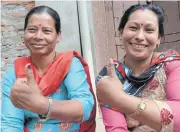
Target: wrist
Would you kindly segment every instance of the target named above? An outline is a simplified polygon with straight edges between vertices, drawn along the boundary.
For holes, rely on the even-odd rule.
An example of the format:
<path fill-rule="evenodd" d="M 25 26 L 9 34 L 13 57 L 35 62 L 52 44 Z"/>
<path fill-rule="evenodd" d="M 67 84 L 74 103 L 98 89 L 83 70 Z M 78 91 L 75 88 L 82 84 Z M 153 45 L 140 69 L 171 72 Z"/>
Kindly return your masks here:
<path fill-rule="evenodd" d="M 123 114 L 125 110 L 126 112 L 126 105 L 127 101 L 126 101 L 128 97 L 127 96 L 129 95 L 125 94 L 127 93 L 121 92 L 121 94 L 116 95 L 118 96 L 113 97 L 114 99 L 112 104 L 111 102 L 112 106 L 113 107 L 122 112 Z"/>
<path fill-rule="evenodd" d="M 123 96 L 120 97 L 122 97 L 120 101 L 121 103 L 120 102 L 121 106 L 121 112 L 125 113 L 123 114 L 128 114 L 132 113 L 137 110 L 139 103 L 140 105 L 141 99 L 140 98 L 130 95 L 129 95 L 125 93 Z"/>
<path fill-rule="evenodd" d="M 121 111 L 121 112 L 126 114 L 127 113 L 131 113 L 132 111 L 133 104 L 132 103 L 133 101 L 131 100 L 136 99 L 132 96 L 127 94 L 127 93 L 123 93 L 122 91 L 121 96 L 119 96 L 119 97 L 116 104 L 118 105 L 116 105 L 118 110 Z"/>
<path fill-rule="evenodd" d="M 49 101 L 47 97 L 42 96 L 42 97 L 39 102 L 40 102 L 39 105 L 39 107 L 38 114 L 42 115 L 46 115 L 48 113 Z"/>

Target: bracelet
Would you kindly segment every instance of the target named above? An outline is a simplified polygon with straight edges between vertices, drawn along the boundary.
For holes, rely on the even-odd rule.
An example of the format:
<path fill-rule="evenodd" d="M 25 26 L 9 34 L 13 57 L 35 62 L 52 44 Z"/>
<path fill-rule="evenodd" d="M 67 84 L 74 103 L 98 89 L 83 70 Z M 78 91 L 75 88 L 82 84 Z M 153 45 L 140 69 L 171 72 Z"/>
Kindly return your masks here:
<path fill-rule="evenodd" d="M 52 109 L 52 99 L 48 98 L 49 103 L 48 104 L 48 111 L 46 115 L 38 115 L 39 117 L 39 122 L 43 122 L 49 120 L 50 118 L 51 113 Z"/>
<path fill-rule="evenodd" d="M 137 109 L 134 113 L 130 114 L 128 114 L 128 116 L 133 117 L 138 115 L 143 111 L 144 111 L 147 105 L 147 104 L 146 100 L 148 99 L 142 99 L 141 97 L 141 101 L 138 105 L 138 108 Z"/>

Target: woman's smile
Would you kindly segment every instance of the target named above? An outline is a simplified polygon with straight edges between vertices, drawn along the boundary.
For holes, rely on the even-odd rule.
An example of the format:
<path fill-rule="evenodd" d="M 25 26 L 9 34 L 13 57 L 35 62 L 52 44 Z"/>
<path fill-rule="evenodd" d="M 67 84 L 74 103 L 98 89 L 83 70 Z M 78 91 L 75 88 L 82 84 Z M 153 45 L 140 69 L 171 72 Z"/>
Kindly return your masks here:
<path fill-rule="evenodd" d="M 132 48 L 139 49 L 144 49 L 148 47 L 148 45 L 143 44 L 131 43 L 132 42 L 128 43 L 134 47 Z"/>
<path fill-rule="evenodd" d="M 31 44 L 31 47 L 37 49 L 41 49 L 46 46 L 43 44 Z"/>

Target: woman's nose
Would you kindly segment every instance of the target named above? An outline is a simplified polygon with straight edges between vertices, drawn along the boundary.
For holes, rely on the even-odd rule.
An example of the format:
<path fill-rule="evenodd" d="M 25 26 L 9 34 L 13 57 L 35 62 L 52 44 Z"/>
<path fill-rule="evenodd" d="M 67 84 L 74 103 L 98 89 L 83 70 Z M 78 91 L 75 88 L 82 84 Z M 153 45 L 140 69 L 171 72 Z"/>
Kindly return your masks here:
<path fill-rule="evenodd" d="M 35 35 L 34 33 L 35 36 L 33 37 L 37 39 L 42 39 L 43 38 L 43 34 L 42 31 L 37 31 Z"/>
<path fill-rule="evenodd" d="M 138 31 L 135 37 L 136 40 L 139 41 L 143 41 L 145 37 L 144 34 L 143 30 L 139 30 L 139 33 Z"/>

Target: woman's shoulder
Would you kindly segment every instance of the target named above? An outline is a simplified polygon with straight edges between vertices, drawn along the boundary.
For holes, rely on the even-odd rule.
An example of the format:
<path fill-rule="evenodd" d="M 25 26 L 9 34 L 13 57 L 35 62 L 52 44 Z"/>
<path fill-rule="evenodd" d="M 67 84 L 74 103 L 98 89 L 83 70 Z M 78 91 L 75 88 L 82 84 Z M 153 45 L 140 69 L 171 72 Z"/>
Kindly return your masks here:
<path fill-rule="evenodd" d="M 165 68 L 168 74 L 169 73 L 170 73 L 175 70 L 179 69 L 180 71 L 180 60 L 173 60 L 175 61 L 170 61 L 165 63 Z"/>
<path fill-rule="evenodd" d="M 175 50 L 169 49 L 171 50 L 167 50 L 160 52 L 154 52 L 153 55 L 153 60 L 152 64 L 162 62 L 170 62 L 175 60 L 179 60 L 180 58 L 180 53 Z"/>
<path fill-rule="evenodd" d="M 70 61 L 71 63 L 71 67 L 75 65 L 81 65 L 83 59 L 83 63 L 84 61 L 83 57 L 81 57 L 81 55 L 76 51 L 68 51 L 66 52 L 58 53 L 58 55 L 57 56 L 61 58 L 62 57 L 64 58 L 62 59 L 69 60 L 67 61 L 72 60 Z"/>
<path fill-rule="evenodd" d="M 74 56 L 72 59 L 71 63 L 71 67 L 77 68 L 79 65 L 81 68 L 82 64 L 79 58 L 78 58 Z"/>
<path fill-rule="evenodd" d="M 82 63 L 79 58 L 78 58 L 74 56 L 71 61 L 69 72 L 72 72 L 72 70 L 74 74 L 75 73 L 79 71 L 84 70 L 83 64 Z"/>
<path fill-rule="evenodd" d="M 171 49 L 167 50 L 166 50 L 162 52 L 159 52 L 159 59 L 162 59 L 164 57 L 165 58 L 166 56 L 165 63 L 165 68 L 168 74 L 169 73 L 170 73 L 175 70 L 178 69 L 180 70 L 180 53 L 178 51 Z"/>
<path fill-rule="evenodd" d="M 154 56 L 157 57 L 163 55 L 180 55 L 180 52 L 177 51 L 173 49 L 170 49 L 162 51 L 154 52 Z"/>

